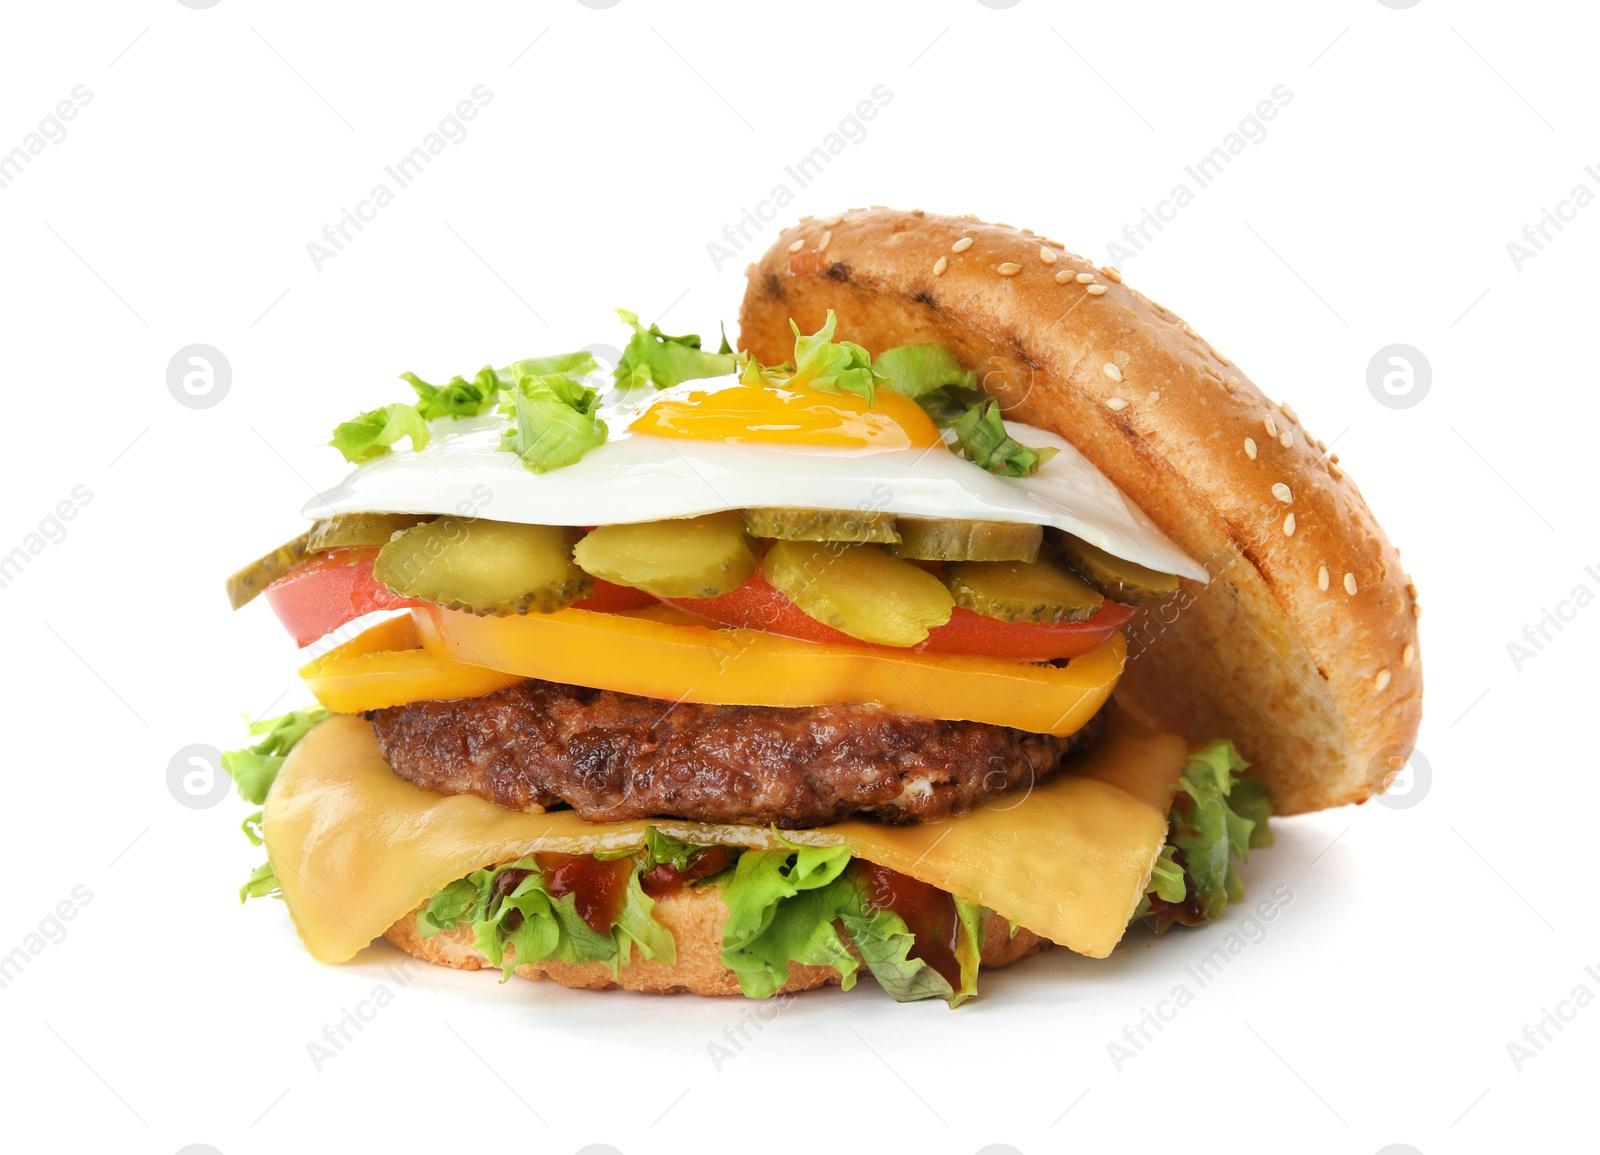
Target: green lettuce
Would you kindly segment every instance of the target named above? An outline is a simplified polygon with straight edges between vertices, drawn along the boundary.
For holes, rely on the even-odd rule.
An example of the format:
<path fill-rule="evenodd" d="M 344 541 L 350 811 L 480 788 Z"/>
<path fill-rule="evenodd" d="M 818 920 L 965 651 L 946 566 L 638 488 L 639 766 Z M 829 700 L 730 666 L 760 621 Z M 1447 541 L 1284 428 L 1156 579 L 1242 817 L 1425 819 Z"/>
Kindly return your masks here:
<path fill-rule="evenodd" d="M 535 376 L 520 376 L 501 402 L 501 411 L 512 415 L 512 423 L 502 436 L 501 447 L 517 454 L 527 468 L 538 473 L 572 464 L 608 439 L 608 424 L 597 415 L 598 393 L 563 373 L 548 373 Z"/>
<path fill-rule="evenodd" d="M 654 902 L 642 890 L 639 860 L 629 875 L 623 905 L 608 933 L 596 932 L 577 911 L 574 893 L 555 898 L 549 892 L 536 859 L 531 855 L 513 863 L 476 871 L 442 889 L 417 913 L 417 927 L 424 940 L 465 922 L 471 924 L 476 948 L 509 977 L 516 965 L 557 958 L 570 963 L 604 962 L 614 975 L 636 948 L 640 956 L 669 965 L 675 961 L 675 940 L 653 916 Z M 502 895 L 496 879 L 508 870 L 528 872 L 509 892 Z"/>
<path fill-rule="evenodd" d="M 674 337 L 664 334 L 655 323 L 647 329 L 641 325 L 637 314 L 619 307 L 616 312 L 634 331 L 614 371 L 615 382 L 622 388 L 651 386 L 659 390 L 685 381 L 725 375 L 734 371 L 737 362 L 723 334 L 721 349 L 716 353 L 703 351 L 698 333 Z"/>
<path fill-rule="evenodd" d="M 1234 860 L 1246 863 L 1249 851 L 1272 844 L 1269 820 L 1273 806 L 1259 778 L 1244 773 L 1249 766 L 1230 741 L 1218 740 L 1192 751 L 1181 775 L 1170 813 L 1168 838 L 1137 914 L 1154 916 L 1157 931 L 1164 931 L 1175 921 L 1191 926 L 1218 917 L 1229 902 L 1243 897 L 1243 882 Z"/>
<path fill-rule="evenodd" d="M 833 311 L 829 309 L 823 327 L 815 334 L 803 336 L 794 320 L 789 321 L 795 337 L 794 372 L 787 384 L 830 392 L 850 393 L 863 397 L 870 407 L 874 402 L 876 386 L 885 376 L 872 365 L 871 357 L 863 347 L 852 342 L 832 340 L 838 322 Z"/>
<path fill-rule="evenodd" d="M 419 397 L 413 408 L 424 421 L 442 418 L 460 419 L 479 415 L 495 407 L 503 383 L 493 366 L 486 365 L 470 380 L 455 375 L 445 386 L 432 385 L 411 372 L 402 373 L 400 377 L 409 383 Z"/>
<path fill-rule="evenodd" d="M 978 387 L 977 371 L 965 370 L 946 347 L 940 344 L 929 343 L 900 346 L 887 350 L 878 357 L 873 366 L 884 380 L 884 386 L 916 401 L 942 390 L 948 398 L 952 389 L 975 391 Z"/>
<path fill-rule="evenodd" d="M 870 973 L 891 996 L 903 1002 L 936 996 L 956 1006 L 976 993 L 985 911 L 978 905 L 958 898 L 954 900 L 961 927 L 958 937 L 959 986 L 955 988 L 922 958 L 911 958 L 916 939 L 901 916 L 888 909 L 875 909 L 846 847 L 815 847 L 786 843 L 784 850 L 744 851 L 731 875 L 719 881 L 729 915 L 724 927 L 722 962 L 735 972 L 745 995 L 768 998 L 787 983 L 789 962 L 836 968 L 846 991 L 856 983 L 859 963 L 835 925 L 843 927 Z"/>
<path fill-rule="evenodd" d="M 854 985 L 858 964 L 834 926 L 842 902 L 860 902 L 847 887 L 833 887 L 852 858 L 846 846 L 816 847 L 785 843 L 786 849 L 743 852 L 720 890 L 728 910 L 721 955 L 723 963 L 735 972 L 745 995 L 767 998 L 785 985 L 790 960 L 806 965 L 832 966 L 839 970 L 846 991 Z"/>
<path fill-rule="evenodd" d="M 1054 447 L 1036 448 L 1026 447 L 1011 437 L 1005 429 L 998 401 L 986 399 L 972 405 L 948 424 L 956 436 L 956 446 L 966 458 L 983 469 L 1001 476 L 1016 477 L 1033 476 L 1039 468 L 1058 453 Z"/>
<path fill-rule="evenodd" d="M 409 438 L 413 450 L 419 450 L 427 445 L 429 438 L 428 425 L 413 405 L 395 403 L 390 405 L 365 412 L 337 426 L 329 444 L 338 449 L 349 463 L 362 463 L 386 454 L 392 445 L 402 437 Z"/>
<path fill-rule="evenodd" d="M 232 779 L 241 798 L 251 804 L 261 807 L 277 775 L 288 755 L 306 734 L 329 716 L 329 710 L 319 705 L 251 723 L 247 732 L 252 736 L 261 736 L 261 740 L 250 747 L 222 753 L 220 761 L 223 769 Z M 269 861 L 255 869 L 240 891 L 241 903 L 252 897 L 279 896 L 279 887 Z M 257 809 L 243 820 L 241 828 L 253 846 L 264 845 L 263 809 Z"/>

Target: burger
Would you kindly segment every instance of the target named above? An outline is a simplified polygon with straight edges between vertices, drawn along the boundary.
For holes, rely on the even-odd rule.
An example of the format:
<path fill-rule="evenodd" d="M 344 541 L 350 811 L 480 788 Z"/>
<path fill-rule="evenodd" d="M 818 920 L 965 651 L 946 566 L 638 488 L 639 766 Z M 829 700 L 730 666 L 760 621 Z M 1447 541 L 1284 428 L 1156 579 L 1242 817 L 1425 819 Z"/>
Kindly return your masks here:
<path fill-rule="evenodd" d="M 1239 866 L 1270 840 L 1269 817 L 1365 801 L 1398 772 L 1421 716 L 1416 591 L 1338 458 L 1178 317 L 1045 236 L 977 220 L 874 208 L 799 222 L 748 273 L 737 348 L 664 333 L 620 309 L 631 335 L 608 373 L 588 351 L 532 358 L 436 384 L 406 373 L 412 395 L 340 424 L 331 442 L 356 468 L 305 507 L 310 529 L 229 579 L 236 608 L 261 594 L 299 644 L 318 647 L 300 673 L 316 705 L 253 726 L 254 744 L 224 757 L 242 797 L 260 807 L 243 825 L 267 856 L 240 896 L 280 895 L 310 955 L 336 964 L 383 938 L 424 961 L 582 987 L 763 997 L 870 977 L 896 999 L 970 999 L 981 972 L 1055 946 L 1104 958 L 1136 920 L 1162 931 L 1215 918 L 1244 893 Z"/>

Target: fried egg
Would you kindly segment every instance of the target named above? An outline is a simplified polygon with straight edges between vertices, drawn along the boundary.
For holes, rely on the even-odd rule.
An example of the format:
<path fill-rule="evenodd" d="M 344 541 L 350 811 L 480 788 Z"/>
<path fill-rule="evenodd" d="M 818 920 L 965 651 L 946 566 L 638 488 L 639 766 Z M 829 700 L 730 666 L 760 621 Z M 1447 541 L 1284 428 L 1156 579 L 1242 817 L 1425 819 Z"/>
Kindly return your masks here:
<path fill-rule="evenodd" d="M 568 466 L 536 474 L 499 445 L 507 418 L 497 414 L 432 422 L 430 443 L 420 450 L 398 449 L 356 468 L 343 482 L 309 501 L 303 511 L 312 520 L 352 512 L 452 514 L 531 524 L 593 526 L 689 517 L 731 509 L 772 507 L 891 513 L 905 517 L 997 521 L 1054 526 L 1125 560 L 1204 582 L 1209 576 L 1067 441 L 1046 430 L 1006 420 L 1006 432 L 1022 445 L 1059 451 L 1030 478 L 997 477 L 957 454 L 920 405 L 890 390 L 879 389 L 871 407 L 859 396 L 804 388 L 744 385 L 733 376 L 688 382 L 659 392 L 608 391 L 599 410 L 611 430 L 607 441 Z"/>

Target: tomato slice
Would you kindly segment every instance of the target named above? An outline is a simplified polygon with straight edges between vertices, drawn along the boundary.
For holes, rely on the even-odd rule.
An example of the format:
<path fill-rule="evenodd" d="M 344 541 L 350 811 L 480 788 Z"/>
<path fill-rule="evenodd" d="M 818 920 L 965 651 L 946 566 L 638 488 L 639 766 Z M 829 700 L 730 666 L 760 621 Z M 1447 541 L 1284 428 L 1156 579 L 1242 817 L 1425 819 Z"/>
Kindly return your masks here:
<path fill-rule="evenodd" d="M 1088 621 L 1053 625 L 1003 622 L 956 607 L 949 622 L 930 631 L 928 638 L 911 652 L 968 655 L 1019 661 L 1041 661 L 1085 655 L 1100 646 L 1134 615 L 1134 608 L 1109 601 Z M 785 595 L 773 588 L 758 571 L 742 587 L 717 597 L 696 599 L 660 599 L 665 603 L 715 623 L 823 643 L 860 646 L 870 645 L 811 618 Z"/>
<path fill-rule="evenodd" d="M 423 606 L 424 602 L 395 595 L 372 575 L 377 549 L 338 549 L 316 556 L 268 586 L 263 595 L 299 647 L 311 644 L 347 623 L 369 613 Z M 655 605 L 657 599 L 645 592 L 595 579 L 593 595 L 573 604 L 591 611 L 612 613 Z"/>

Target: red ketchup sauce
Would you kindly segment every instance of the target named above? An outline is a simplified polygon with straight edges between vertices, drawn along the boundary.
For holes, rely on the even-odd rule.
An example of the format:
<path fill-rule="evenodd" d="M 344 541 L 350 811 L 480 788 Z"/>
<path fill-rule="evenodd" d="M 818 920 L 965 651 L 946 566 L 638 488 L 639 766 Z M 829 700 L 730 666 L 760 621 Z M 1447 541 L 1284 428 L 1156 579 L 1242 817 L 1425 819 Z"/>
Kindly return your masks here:
<path fill-rule="evenodd" d="M 634 859 L 626 857 L 610 861 L 602 861 L 591 855 L 570 855 L 540 852 L 533 855 L 544 877 L 545 888 L 554 900 L 573 894 L 576 911 L 595 932 L 602 935 L 609 934 L 625 902 L 628 877 L 634 868 Z"/>
<path fill-rule="evenodd" d="M 726 867 L 733 857 L 727 847 L 720 846 L 707 847 L 693 858 L 685 869 L 680 870 L 669 863 L 659 863 L 644 873 L 641 878 L 641 884 L 645 893 L 652 898 L 657 898 L 680 888 L 693 881 L 714 875 Z"/>
<path fill-rule="evenodd" d="M 956 953 L 960 924 L 953 897 L 949 893 L 929 884 L 869 862 L 858 861 L 870 911 L 887 910 L 901 917 L 916 939 L 908 954 L 909 958 L 923 960 L 956 989 L 960 987 L 960 965 Z"/>

